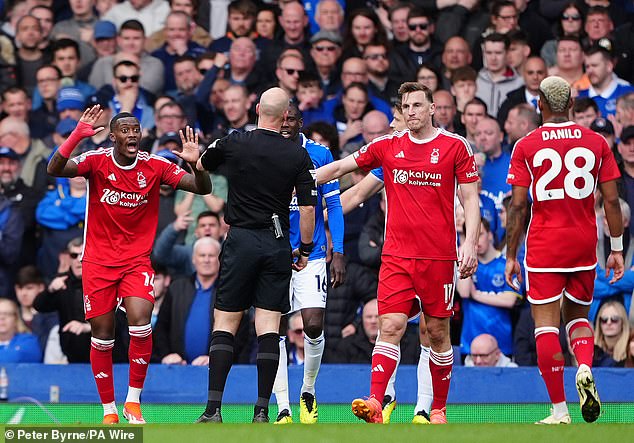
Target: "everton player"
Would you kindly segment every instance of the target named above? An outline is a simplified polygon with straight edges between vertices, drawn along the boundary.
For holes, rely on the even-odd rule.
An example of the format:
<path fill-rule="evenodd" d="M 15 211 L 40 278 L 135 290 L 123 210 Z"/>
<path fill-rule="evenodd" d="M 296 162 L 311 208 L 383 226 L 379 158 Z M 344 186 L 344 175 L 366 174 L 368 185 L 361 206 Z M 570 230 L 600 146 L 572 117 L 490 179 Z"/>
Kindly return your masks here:
<path fill-rule="evenodd" d="M 353 414 L 367 422 L 382 423 L 382 400 L 389 380 L 400 358 L 399 342 L 404 333 L 408 319 L 419 314 L 422 304 L 431 345 L 430 370 L 432 375 L 433 395 L 430 417 L 431 424 L 446 424 L 445 406 L 450 383 L 453 354 L 449 334 L 449 319 L 452 313 L 456 259 L 458 261 L 460 278 L 470 277 L 477 268 L 476 244 L 480 225 L 479 202 L 477 184 L 478 174 L 472 151 L 465 139 L 433 126 L 432 119 L 435 109 L 430 89 L 420 84 L 408 81 L 399 88 L 401 108 L 409 130 L 378 138 L 358 151 L 353 155 L 317 169 L 317 183 L 324 183 L 360 167 L 368 171 L 379 166 L 383 167 L 387 204 L 385 240 L 379 277 L 378 297 L 380 324 L 380 335 L 373 352 L 371 378 L 371 395 L 367 400 L 357 399 L 352 402 Z M 454 215 L 454 206 L 456 183 L 460 184 L 465 210 L 467 234 L 458 259 Z"/>
<path fill-rule="evenodd" d="M 300 422 L 307 424 L 317 423 L 318 411 L 315 393 L 315 382 L 319 369 L 325 345 L 323 330 L 327 291 L 327 281 L 326 258 L 328 245 L 322 203 L 325 198 L 328 215 L 328 224 L 332 238 L 333 254 L 330 270 L 332 287 L 337 287 L 342 284 L 345 276 L 345 263 L 343 254 L 344 222 L 340 201 L 339 182 L 335 181 L 318 186 L 317 205 L 315 212 L 314 248 L 309 257 L 307 267 L 301 272 L 293 271 L 290 290 L 290 298 L 291 312 L 300 311 L 303 319 L 304 341 L 304 373 L 303 382 L 300 392 Z M 295 141 L 308 151 L 312 162 L 316 168 L 333 161 L 332 155 L 327 147 L 306 138 L 300 131 L 303 125 L 302 115 L 295 103 L 290 101 L 288 112 L 281 126 L 281 135 Z M 282 424 L 292 423 L 291 413 L 288 396 L 288 375 L 285 336 L 280 336 L 280 360 L 273 390 L 276 395 L 279 413 L 275 423 Z M 300 222 L 300 214 L 295 195 L 290 204 L 290 239 L 293 250 L 298 249 L 301 243 Z"/>
<path fill-rule="evenodd" d="M 139 151 L 141 129 L 138 119 L 129 113 L 120 113 L 111 119 L 109 136 L 115 147 L 85 153 L 68 161 L 71 154 L 81 140 L 99 133 L 104 127 L 93 128 L 103 112 L 98 104 L 85 111 L 75 129 L 49 160 L 48 174 L 58 177 L 74 177 L 80 175 L 86 177 L 89 186 L 85 230 L 85 245 L 82 257 L 85 318 L 91 323 L 91 365 L 104 411 L 103 423 L 113 424 L 119 421 L 114 395 L 112 356 L 114 341 L 115 311 L 120 303 L 127 313 L 130 337 L 129 354 L 129 388 L 123 411 L 124 417 L 132 424 L 145 424 L 140 407 L 140 395 L 146 375 L 152 349 L 151 318 L 154 300 L 154 273 L 150 263 L 150 255 L 158 220 L 159 188 L 162 184 L 200 194 L 211 193 L 211 183 L 207 173 L 198 171 L 195 166 L 199 158 L 198 137 L 191 128 L 187 127 L 185 133 L 180 132 L 183 149 L 174 153 L 191 165 L 194 174 L 190 174 L 163 158 Z"/>
<path fill-rule="evenodd" d="M 513 150 L 507 181 L 512 185 L 512 202 L 508 215 L 506 277 L 507 283 L 518 289 L 513 276 L 520 277 L 520 267 L 517 258 L 517 250 L 527 211 L 527 198 L 529 191 L 532 199 L 531 219 L 527 234 L 525 264 L 527 294 L 535 324 L 538 366 L 553 405 L 552 414 L 537 423 L 544 424 L 569 424 L 571 420 L 566 406 L 563 379 L 564 360 L 559 340 L 559 329 L 561 314 L 579 367 L 576 376 L 576 384 L 580 399 L 582 416 L 586 422 L 594 422 L 600 414 L 600 402 L 591 370 L 594 346 L 592 329 L 587 317 L 592 298 L 595 277 L 597 236 L 594 193 L 598 185 L 602 195 L 611 238 L 611 252 L 606 264 L 606 273 L 613 269 L 612 283 L 621 278 L 624 272 L 623 245 L 623 228 L 616 181 L 620 173 L 610 148 L 603 137 L 570 121 L 568 117 L 572 102 L 570 86 L 564 79 L 552 75 L 540 83 L 538 104 L 545 123 L 517 142 Z"/>

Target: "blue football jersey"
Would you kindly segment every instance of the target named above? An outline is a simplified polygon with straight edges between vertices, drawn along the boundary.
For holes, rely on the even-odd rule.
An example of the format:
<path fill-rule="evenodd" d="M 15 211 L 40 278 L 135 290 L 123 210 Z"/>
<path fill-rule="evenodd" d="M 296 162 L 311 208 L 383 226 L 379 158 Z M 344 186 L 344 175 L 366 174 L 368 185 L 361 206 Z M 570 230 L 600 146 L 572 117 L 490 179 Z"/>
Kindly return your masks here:
<path fill-rule="evenodd" d="M 328 211 L 328 216 L 334 252 L 343 253 L 343 214 L 341 209 L 339 184 L 338 180 L 333 180 L 327 183 L 317 186 L 318 196 L 315 211 L 315 226 L 313 240 L 314 248 L 308 260 L 312 260 L 326 257 L 328 244 L 323 213 L 323 202 L 325 198 Z M 301 145 L 307 150 L 316 169 L 329 163 L 333 162 L 333 157 L 328 147 L 315 142 L 300 134 Z M 290 206 L 290 241 L 293 249 L 299 248 L 301 241 L 299 222 L 300 218 L 296 195 L 293 195 Z"/>

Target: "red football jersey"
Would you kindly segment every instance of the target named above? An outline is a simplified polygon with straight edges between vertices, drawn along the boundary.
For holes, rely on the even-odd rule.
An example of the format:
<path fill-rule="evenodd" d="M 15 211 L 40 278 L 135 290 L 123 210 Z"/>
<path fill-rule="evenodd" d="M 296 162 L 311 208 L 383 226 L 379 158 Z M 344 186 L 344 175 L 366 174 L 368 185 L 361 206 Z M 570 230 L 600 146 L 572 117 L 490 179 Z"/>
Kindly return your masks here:
<path fill-rule="evenodd" d="M 386 227 L 383 254 L 400 257 L 442 260 L 456 260 L 457 256 L 454 205 L 457 183 L 475 182 L 479 177 L 471 148 L 464 138 L 438 128 L 434 137 L 422 140 L 414 139 L 408 130 L 378 138 L 355 153 L 355 158 L 359 167 L 367 171 L 382 165 L 386 195 Z"/>
<path fill-rule="evenodd" d="M 597 234 L 594 192 L 598 184 L 619 178 L 620 173 L 613 155 L 605 139 L 597 133 L 571 122 L 559 123 L 547 123 L 518 141 L 513 150 L 507 181 L 511 185 L 528 187 L 533 202 L 531 218 L 527 233 L 525 263 L 526 269 L 536 272 L 569 272 L 592 269 L 596 266 L 596 254 Z"/>
<path fill-rule="evenodd" d="M 85 242 L 82 260 L 108 266 L 119 266 L 125 264 L 138 257 L 149 257 L 155 236 L 158 220 L 159 198 L 159 189 L 161 184 L 167 184 L 175 188 L 186 172 L 178 166 L 163 158 L 144 152 L 139 152 L 136 160 L 131 166 L 122 166 L 116 163 L 113 154 L 113 148 L 101 149 L 88 152 L 72 159 L 78 165 L 78 174 L 87 178 L 88 184 L 85 232 Z"/>

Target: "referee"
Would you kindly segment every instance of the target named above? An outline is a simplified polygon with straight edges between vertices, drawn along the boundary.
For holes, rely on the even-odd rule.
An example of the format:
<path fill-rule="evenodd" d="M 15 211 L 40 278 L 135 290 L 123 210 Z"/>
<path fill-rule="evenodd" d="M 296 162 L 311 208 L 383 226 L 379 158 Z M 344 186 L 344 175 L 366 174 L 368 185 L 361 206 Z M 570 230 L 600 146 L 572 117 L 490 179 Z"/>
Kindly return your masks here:
<path fill-rule="evenodd" d="M 226 166 L 229 189 L 225 220 L 231 227 L 222 250 L 218 288 L 216 292 L 213 330 L 209 354 L 209 386 L 207 407 L 197 422 L 222 422 L 221 403 L 226 380 L 233 361 L 234 338 L 245 310 L 255 306 L 255 326 L 258 339 L 257 367 L 258 373 L 258 397 L 254 410 L 253 422 L 269 422 L 268 406 L 279 361 L 279 327 L 281 314 L 289 311 L 289 285 L 291 277 L 292 254 L 289 238 L 289 205 L 295 188 L 300 212 L 301 244 L 299 248 L 299 258 L 292 267 L 299 271 L 305 267 L 313 247 L 312 243 L 315 219 L 316 187 L 311 171 L 314 167 L 307 151 L 296 143 L 281 136 L 280 129 L 288 109 L 289 97 L 281 88 L 273 88 L 264 92 L 256 109 L 259 118 L 257 130 L 244 133 L 235 132 L 211 144 L 198 161 L 197 169 L 215 171 L 222 163 Z"/>

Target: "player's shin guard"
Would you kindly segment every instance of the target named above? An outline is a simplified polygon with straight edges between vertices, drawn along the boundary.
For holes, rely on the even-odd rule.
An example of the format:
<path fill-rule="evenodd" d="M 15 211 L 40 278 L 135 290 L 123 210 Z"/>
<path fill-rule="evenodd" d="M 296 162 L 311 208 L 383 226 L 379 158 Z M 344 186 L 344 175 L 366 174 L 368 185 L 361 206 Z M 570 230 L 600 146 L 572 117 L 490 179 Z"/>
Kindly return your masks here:
<path fill-rule="evenodd" d="M 304 371 L 303 384 L 300 393 L 306 392 L 315 395 L 315 390 L 314 385 L 319 371 L 325 344 L 325 340 L 323 332 L 322 332 L 319 337 L 313 339 L 306 335 L 304 339 Z"/>
<path fill-rule="evenodd" d="M 591 326 L 588 320 L 583 318 L 573 320 L 566 325 L 566 329 L 571 345 L 572 350 L 579 365 L 584 364 L 591 368 L 592 366 L 594 350 L 594 339 Z M 574 332 L 578 332 L 579 337 L 573 338 Z"/>
<path fill-rule="evenodd" d="M 291 412 L 288 388 L 288 357 L 286 349 L 286 336 L 280 336 L 279 343 L 279 350 L 280 354 L 279 359 L 279 363 L 273 387 L 273 392 L 275 395 L 278 406 L 278 410 L 281 411 L 285 409 Z"/>
<path fill-rule="evenodd" d="M 234 346 L 234 336 L 230 333 L 226 331 L 213 331 L 209 352 L 209 381 L 208 400 L 205 414 L 211 416 L 215 414 L 217 409 L 221 407 L 222 398 L 227 378 L 233 362 Z"/>
<path fill-rule="evenodd" d="M 106 405 L 111 409 L 115 402 L 113 376 L 112 351 L 114 344 L 114 339 L 110 340 L 104 340 L 93 337 L 91 339 L 90 359 L 92 371 L 96 382 L 97 388 L 101 401 L 104 406 L 104 416 L 108 413 L 117 413 L 116 408 L 112 411 L 106 411 Z"/>
<path fill-rule="evenodd" d="M 431 407 L 432 410 L 439 410 L 445 407 L 449 390 L 453 363 L 453 349 L 451 348 L 447 351 L 436 353 L 433 349 L 430 352 L 429 365 L 430 369 L 433 393 L 433 399 Z"/>
<path fill-rule="evenodd" d="M 417 402 L 414 411 L 417 412 L 424 411 L 428 413 L 430 412 L 433 396 L 432 379 L 430 369 L 430 348 L 421 345 L 421 351 L 417 368 Z"/>
<path fill-rule="evenodd" d="M 379 403 L 383 401 L 388 382 L 392 375 L 395 371 L 398 361 L 400 361 L 400 346 L 385 342 L 376 341 L 372 356 L 371 383 L 371 395 L 379 401 Z"/>
<path fill-rule="evenodd" d="M 552 403 L 557 404 L 565 402 L 565 396 L 563 380 L 564 359 L 559 339 L 559 329 L 555 327 L 539 327 L 534 330 L 536 345 L 538 366 L 545 384 Z"/>
<path fill-rule="evenodd" d="M 279 343 L 279 334 L 275 333 L 266 333 L 258 337 L 258 350 L 256 358 L 256 363 L 258 375 L 258 399 L 255 406 L 254 414 L 258 414 L 263 409 L 268 415 L 268 406 L 279 363 L 279 354 L 280 350 Z"/>

